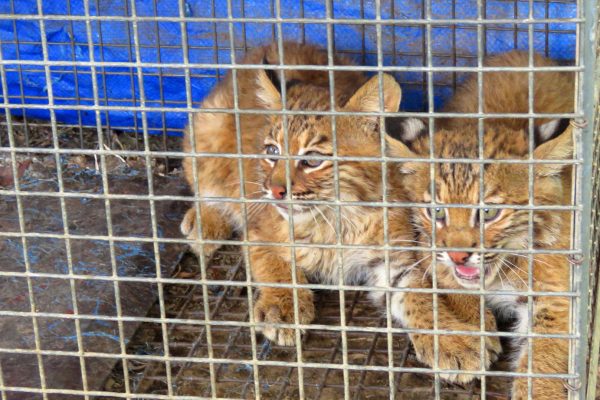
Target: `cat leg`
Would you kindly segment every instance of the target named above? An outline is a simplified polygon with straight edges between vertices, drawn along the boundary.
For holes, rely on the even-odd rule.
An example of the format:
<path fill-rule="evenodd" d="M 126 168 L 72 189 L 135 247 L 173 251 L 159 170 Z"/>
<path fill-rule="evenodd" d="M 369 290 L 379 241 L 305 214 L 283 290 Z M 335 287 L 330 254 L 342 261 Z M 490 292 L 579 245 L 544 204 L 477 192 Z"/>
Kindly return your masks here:
<path fill-rule="evenodd" d="M 295 324 L 294 295 L 294 289 L 297 293 L 299 315 L 297 320 L 301 324 L 308 324 L 313 321 L 315 314 L 312 290 L 299 288 L 298 289 L 268 287 L 260 287 L 258 298 L 254 306 L 254 317 L 256 322 L 261 322 L 268 325 L 259 329 L 265 337 L 279 345 L 291 346 L 295 344 L 295 328 L 273 326 L 268 324 Z M 252 273 L 255 281 L 266 283 L 292 283 L 291 266 L 278 252 L 288 250 L 274 247 L 249 247 Z M 298 268 L 296 272 L 296 282 L 300 284 L 308 283 L 304 273 Z"/>
<path fill-rule="evenodd" d="M 532 331 L 536 333 L 557 334 L 565 334 L 569 332 L 569 302 L 567 298 L 551 297 L 540 297 L 535 300 L 534 307 L 534 315 L 532 323 Z M 533 338 L 532 343 L 532 373 L 568 373 L 569 339 L 547 338 Z M 531 378 L 533 398 L 537 400 L 559 400 L 567 398 L 567 392 L 562 379 L 542 378 Z M 527 378 L 515 378 L 513 385 L 512 400 L 518 400 L 529 399 Z M 516 372 L 528 373 L 528 341 L 524 339 L 517 360 Z"/>
<path fill-rule="evenodd" d="M 481 361 L 481 337 L 477 335 L 467 335 L 443 334 L 438 336 L 438 368 L 442 370 L 461 370 L 480 371 L 482 361 L 484 368 L 488 369 L 491 363 L 496 360 L 502 349 L 498 337 L 492 336 L 484 336 L 484 359 Z M 437 299 L 438 319 L 437 329 L 451 331 L 480 331 L 480 305 L 478 296 L 439 294 Z M 434 329 L 433 298 L 432 293 L 402 292 L 395 292 L 392 297 L 392 316 L 405 327 L 411 329 L 430 330 Z M 435 365 L 434 346 L 434 334 L 410 333 L 409 336 L 415 349 L 417 357 L 420 361 L 432 367 Z M 398 283 L 398 287 L 415 288 L 432 288 L 431 281 L 419 273 L 411 273 Z M 452 382 L 465 383 L 469 382 L 477 377 L 476 375 L 460 373 L 441 373 L 440 377 Z M 485 318 L 485 332 L 497 332 L 495 319 L 490 310 L 486 309 Z"/>
<path fill-rule="evenodd" d="M 213 240 L 224 240 L 228 239 L 232 236 L 234 228 L 234 224 L 228 212 L 224 212 L 220 207 L 207 203 L 203 203 L 200 210 L 202 225 L 202 233 L 204 239 Z M 189 240 L 198 240 L 197 212 L 195 207 L 191 207 L 187 211 L 181 223 L 180 228 L 183 235 Z M 204 244 L 194 243 L 189 245 L 191 249 L 198 257 L 203 251 L 205 258 L 210 258 L 221 245 L 219 244 Z"/>
<path fill-rule="evenodd" d="M 394 260 L 390 259 L 389 264 L 389 268 L 387 268 L 383 260 L 373 260 L 378 262 L 372 267 L 373 261 L 369 262 L 369 266 L 366 283 L 367 286 L 387 288 L 392 287 L 397 287 L 397 285 L 406 274 L 411 271 L 405 265 L 411 265 L 414 261 L 411 259 L 404 259 L 407 257 L 402 257 L 398 260 Z M 386 291 L 382 290 L 371 290 L 368 295 L 372 302 L 378 306 L 385 305 L 385 297 Z"/>

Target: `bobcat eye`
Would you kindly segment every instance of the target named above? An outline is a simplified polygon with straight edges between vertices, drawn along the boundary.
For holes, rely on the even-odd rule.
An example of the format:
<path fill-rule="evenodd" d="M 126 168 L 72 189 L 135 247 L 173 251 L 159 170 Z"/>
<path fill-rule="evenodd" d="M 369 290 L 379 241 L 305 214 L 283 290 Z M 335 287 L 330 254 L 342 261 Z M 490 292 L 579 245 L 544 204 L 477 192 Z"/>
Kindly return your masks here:
<path fill-rule="evenodd" d="M 267 144 L 265 147 L 265 153 L 269 155 L 278 155 L 280 154 L 279 149 L 277 146 L 271 144 Z M 276 159 L 270 159 L 271 161 L 275 162 L 278 160 Z"/>
<path fill-rule="evenodd" d="M 484 209 L 483 212 L 483 217 L 485 222 L 489 222 L 495 220 L 500 214 L 500 209 L 495 208 L 493 209 Z"/>
<path fill-rule="evenodd" d="M 446 216 L 444 208 L 434 208 L 432 209 L 428 209 L 429 214 L 431 218 L 436 220 L 437 221 L 444 221 Z"/>
<path fill-rule="evenodd" d="M 315 168 L 318 167 L 322 164 L 324 160 L 310 159 L 305 159 L 300 161 L 300 164 L 305 167 L 311 168 Z M 311 156 L 324 156 L 323 154 L 316 152 L 309 152 L 305 154 Z"/>

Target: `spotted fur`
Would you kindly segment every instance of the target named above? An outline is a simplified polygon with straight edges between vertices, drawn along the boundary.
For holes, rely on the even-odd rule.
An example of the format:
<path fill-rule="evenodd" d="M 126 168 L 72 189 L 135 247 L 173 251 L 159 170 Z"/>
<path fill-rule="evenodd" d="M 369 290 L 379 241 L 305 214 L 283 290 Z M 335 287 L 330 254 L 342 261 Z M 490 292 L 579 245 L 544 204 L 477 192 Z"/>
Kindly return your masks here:
<path fill-rule="evenodd" d="M 413 201 L 427 203 L 433 198 L 441 207 L 440 218 L 435 218 L 425 208 L 415 209 L 413 223 L 420 233 L 420 240 L 431 244 L 432 229 L 436 230 L 436 247 L 475 248 L 464 252 L 469 256 L 458 263 L 452 261 L 448 251 L 437 251 L 436 272 L 438 286 L 446 288 L 478 289 L 482 281 L 489 290 L 528 290 L 528 273 L 533 274 L 533 291 L 569 291 L 570 265 L 566 256 L 554 254 L 535 254 L 531 272 L 526 256 L 515 254 L 522 249 L 569 249 L 570 229 L 570 211 L 533 211 L 533 242 L 529 243 L 529 211 L 523 208 L 502 208 L 503 205 L 525 206 L 529 204 L 529 166 L 522 164 L 488 164 L 444 162 L 434 164 L 435 193 L 430 193 L 430 169 L 427 163 L 408 162 L 402 169 L 404 180 Z M 533 321 L 527 321 L 526 303 L 521 296 L 498 296 L 486 297 L 487 311 L 494 310 L 497 317 L 517 318 L 514 331 L 527 332 L 528 325 L 534 333 L 569 333 L 569 298 L 533 296 Z M 484 120 L 483 135 L 483 156 L 487 159 L 528 159 L 530 146 L 528 119 L 492 118 Z M 528 73 L 518 72 L 485 73 L 483 81 L 483 110 L 487 113 L 528 113 Z M 436 158 L 479 158 L 478 121 L 461 118 L 449 119 L 436 122 L 433 146 Z M 532 168 L 533 190 L 531 197 L 535 205 L 571 205 L 571 168 L 563 163 L 537 164 Z M 565 113 L 573 111 L 573 75 L 562 72 L 535 72 L 533 110 L 538 113 Z M 572 158 L 573 149 L 572 134 L 567 121 L 547 120 L 535 120 L 532 157 L 537 160 L 563 160 Z M 479 298 L 475 295 L 440 295 L 438 301 L 452 313 L 441 317 L 439 327 L 466 330 L 479 330 Z M 567 373 L 568 340 L 541 338 L 533 340 L 533 373 Z M 425 123 L 396 124 L 394 155 L 406 157 L 429 157 L 430 145 Z M 476 355 L 466 336 L 449 336 L 440 339 L 440 360 L 455 359 L 444 366 L 462 369 L 480 369 L 478 346 Z M 472 79 L 459 89 L 447 107 L 448 112 L 478 112 L 477 79 Z M 412 319 L 408 312 L 418 313 L 423 328 L 431 329 L 431 296 L 411 294 L 404 298 L 406 319 Z M 533 379 L 533 399 L 558 399 L 567 396 L 562 381 L 554 379 Z M 528 66 L 528 54 L 512 52 L 487 59 L 486 66 Z M 431 339 L 418 335 L 413 335 L 417 351 L 425 362 L 432 364 L 429 347 Z M 487 211 L 482 214 L 472 209 L 443 207 L 444 204 L 478 205 L 480 200 L 500 208 L 499 213 Z M 527 372 L 527 341 L 520 341 L 515 361 L 516 371 Z M 527 379 L 515 379 L 512 399 L 527 399 Z M 432 267 L 429 263 L 413 281 L 431 281 Z M 480 219 L 484 227 L 484 248 L 489 249 L 482 254 L 477 251 L 480 246 Z M 537 55 L 534 60 L 536 66 L 553 66 L 553 62 Z M 488 358 L 498 351 L 497 344 L 486 343 Z M 486 330 L 496 330 L 490 313 L 486 319 Z M 479 268 L 482 255 L 484 276 L 480 281 L 480 271 L 473 272 L 472 266 Z M 465 374 L 457 380 L 469 381 L 474 376 Z M 512 254 L 497 252 L 493 249 L 514 250 Z M 479 188 L 481 173 L 485 187 Z M 495 216 L 487 221 L 485 215 Z"/>
<path fill-rule="evenodd" d="M 383 198 L 381 162 L 341 160 L 335 164 L 331 156 L 381 157 L 379 118 L 356 113 L 380 111 L 379 77 L 369 79 L 359 72 L 335 72 L 335 109 L 351 114 L 335 117 L 337 146 L 335 150 L 331 115 L 275 115 L 267 116 L 240 114 L 242 150 L 245 154 L 263 154 L 262 159 L 246 159 L 244 180 L 247 197 L 272 199 L 274 204 L 249 205 L 248 229 L 250 241 L 290 243 L 290 223 L 293 223 L 294 243 L 333 245 L 339 242 L 345 245 L 382 245 L 384 238 L 383 211 L 381 207 L 346 205 L 340 207 L 339 222 L 334 206 L 314 204 L 309 201 L 331 201 L 380 202 Z M 306 283 L 309 279 L 324 283 L 366 284 L 382 288 L 371 293 L 374 300 L 382 301 L 385 287 L 398 283 L 413 261 L 412 252 L 389 251 L 389 277 L 383 251 L 348 247 L 340 251 L 332 248 L 296 247 L 294 256 L 298 283 Z M 269 65 L 279 65 L 277 48 L 273 45 L 251 51 L 245 60 L 248 64 L 263 61 L 268 66 L 259 71 L 239 70 L 237 75 L 240 107 L 277 111 L 282 109 L 282 79 Z M 292 345 L 296 342 L 294 329 L 269 325 L 275 323 L 292 323 L 296 322 L 292 289 L 261 286 L 254 310 L 255 320 L 265 323 L 263 334 L 280 344 Z M 331 94 L 327 72 L 286 70 L 286 86 L 285 108 L 294 111 L 331 111 Z M 232 115 L 219 113 L 198 113 L 186 142 L 194 136 L 197 152 L 223 152 L 236 153 L 235 120 Z M 196 194 L 239 198 L 239 177 L 236 159 L 198 158 Z M 252 245 L 249 249 L 253 280 L 263 283 L 292 283 L 292 251 L 290 247 Z M 237 204 L 203 203 L 201 217 L 204 239 L 227 239 L 236 226 L 242 226 L 242 215 Z M 398 245 L 412 245 L 414 238 L 407 208 L 395 207 L 388 210 L 389 242 Z M 285 44 L 285 65 L 328 65 L 327 54 L 310 46 Z M 228 76 L 203 103 L 203 107 L 229 108 L 233 105 L 230 91 L 232 76 Z M 381 100 L 385 111 L 397 111 L 401 95 L 400 88 L 391 76 L 383 74 L 382 79 L 384 96 Z M 307 324 L 314 319 L 313 293 L 307 289 L 298 289 L 298 323 Z M 389 169 L 387 198 L 390 202 L 407 200 L 397 181 L 398 176 Z M 189 239 L 196 240 L 196 211 L 191 207 L 182 224 L 182 231 Z M 280 156 L 315 156 L 326 158 L 318 165 L 303 159 L 281 159 Z M 186 158 L 184 168 L 188 180 L 194 188 L 192 159 Z M 204 254 L 209 257 L 216 247 L 204 245 Z M 349 64 L 346 60 L 337 58 L 336 64 Z M 202 251 L 200 245 L 193 245 L 194 252 Z M 285 202 L 294 200 L 293 206 Z"/>

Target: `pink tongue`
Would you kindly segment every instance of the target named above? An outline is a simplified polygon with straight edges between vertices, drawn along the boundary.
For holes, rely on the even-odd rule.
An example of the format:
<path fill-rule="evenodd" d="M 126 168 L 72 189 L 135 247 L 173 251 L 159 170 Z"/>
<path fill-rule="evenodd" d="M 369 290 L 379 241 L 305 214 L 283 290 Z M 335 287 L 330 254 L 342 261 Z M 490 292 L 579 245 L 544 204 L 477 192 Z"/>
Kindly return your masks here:
<path fill-rule="evenodd" d="M 460 275 L 468 277 L 473 277 L 479 275 L 480 270 L 479 267 L 471 267 L 463 265 L 457 265 L 455 268 Z"/>

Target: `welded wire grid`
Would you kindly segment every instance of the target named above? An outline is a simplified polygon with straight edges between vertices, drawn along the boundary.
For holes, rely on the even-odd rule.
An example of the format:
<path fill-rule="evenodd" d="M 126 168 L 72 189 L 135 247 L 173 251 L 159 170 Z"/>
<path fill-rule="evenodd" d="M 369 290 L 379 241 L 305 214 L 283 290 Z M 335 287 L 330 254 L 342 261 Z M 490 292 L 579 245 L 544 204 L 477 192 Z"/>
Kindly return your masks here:
<path fill-rule="evenodd" d="M 598 209 L 600 208 L 598 195 L 600 186 L 600 178 L 599 171 L 597 167 L 600 162 L 600 136 L 598 132 L 600 128 L 600 104 L 598 96 L 600 96 L 600 82 L 596 81 L 595 88 L 595 104 L 594 119 L 595 125 L 593 162 L 596 167 L 593 170 L 592 208 L 590 240 L 590 265 L 597 267 L 592 268 L 590 289 L 591 297 L 589 307 L 590 326 L 592 330 L 589 339 L 591 346 L 589 360 L 588 398 L 593 399 L 598 392 L 598 360 L 600 348 L 600 308 L 598 308 L 598 296 L 597 292 L 600 287 L 598 284 L 598 273 L 597 268 L 600 261 L 600 239 L 599 218 Z M 600 36 L 596 35 L 596 49 L 600 48 Z M 598 75 L 598 62 L 596 68 L 596 75 Z M 597 50 L 596 57 L 600 54 Z"/>
<path fill-rule="evenodd" d="M 424 93 L 422 109 L 401 114 L 427 118 L 432 131 L 437 117 L 445 116 L 434 107 L 435 92 L 440 86 L 453 90 L 463 74 L 477 74 L 479 81 L 487 69 L 480 67 L 486 51 L 486 31 L 503 30 L 514 32 L 516 48 L 518 34 L 527 34 L 530 49 L 534 49 L 534 35 L 545 34 L 545 53 L 549 53 L 549 33 L 577 35 L 574 66 L 560 68 L 576 72 L 578 95 L 574 114 L 543 115 L 576 119 L 577 154 L 571 162 L 576 166 L 575 205 L 549 207 L 575 213 L 572 249 L 560 252 L 584 259 L 580 267 L 573 268 L 570 292 L 537 294 L 572 297 L 571 332 L 559 336 L 572 341 L 569 373 L 552 376 L 570 383 L 573 399 L 584 392 L 585 374 L 587 317 L 589 256 L 588 239 L 590 186 L 580 184 L 591 176 L 591 139 L 593 100 L 591 93 L 593 51 L 587 43 L 596 18 L 593 0 L 547 0 L 543 4 L 576 2 L 579 11 L 576 18 L 533 17 L 533 2 L 508 1 L 515 6 L 515 19 L 487 20 L 485 1 L 478 1 L 476 19 L 432 19 L 432 0 L 422 0 L 420 18 L 403 19 L 400 2 L 360 1 L 361 10 L 374 5 L 376 18 L 336 19 L 331 1 L 324 1 L 326 18 L 281 18 L 281 2 L 272 0 L 270 18 L 233 17 L 234 0 L 228 0 L 225 18 L 212 2 L 212 17 L 187 17 L 185 1 L 178 1 L 179 16 L 138 16 L 136 0 L 124 1 L 124 16 L 91 15 L 89 1 L 84 1 L 84 15 L 43 15 L 43 0 L 37 0 L 38 14 L 18 17 L 36 22 L 40 32 L 43 61 L 0 58 L 0 81 L 6 118 L 0 138 L 0 151 L 10 158 L 13 176 L 19 176 L 17 157 L 31 153 L 54 156 L 58 188 L 56 192 L 23 191 L 15 178 L 14 188 L 0 190 L 0 196 L 15 196 L 18 204 L 19 231 L 0 233 L 2 237 L 21 238 L 25 263 L 24 272 L 0 272 L 0 277 L 26 279 L 29 311 L 0 310 L 0 316 L 31 319 L 35 343 L 32 349 L 1 348 L 0 352 L 16 357 L 30 355 L 37 358 L 40 387 L 7 386 L 0 367 L 0 391 L 3 399 L 32 393 L 44 398 L 66 395 L 111 398 L 291 398 L 441 398 L 506 397 L 510 379 L 519 374 L 499 370 L 475 372 L 481 383 L 460 387 L 446 385 L 439 377 L 439 368 L 426 369 L 415 361 L 404 329 L 392 324 L 389 301 L 393 288 L 386 290 L 386 309 L 374 309 L 365 299 L 364 290 L 382 290 L 344 285 L 341 270 L 338 285 L 300 284 L 278 285 L 295 289 L 305 287 L 321 290 L 316 325 L 301 326 L 296 319 L 296 346 L 292 349 L 277 348 L 258 335 L 251 310 L 259 283 L 251 281 L 246 226 L 238 239 L 219 243 L 233 245 L 211 262 L 203 258 L 192 274 L 181 264 L 171 277 L 161 271 L 161 244 L 186 241 L 159 235 L 155 215 L 156 202 L 179 200 L 195 205 L 198 213 L 205 199 L 153 194 L 153 167 L 155 158 L 179 160 L 182 154 L 169 146 L 165 116 L 172 112 L 187 112 L 190 121 L 196 110 L 190 80 L 199 77 L 217 79 L 227 72 L 263 66 L 237 64 L 248 44 L 245 32 L 246 23 L 267 24 L 283 53 L 283 23 L 312 24 L 324 24 L 328 41 L 322 44 L 332 56 L 336 51 L 333 35 L 337 24 L 361 26 L 363 49 L 348 53 L 359 61 L 376 60 L 368 67 L 350 67 L 359 70 L 396 73 L 403 88 L 417 87 Z M 74 309 L 66 315 L 39 311 L 32 288 L 35 280 L 48 274 L 31 271 L 27 249 L 29 238 L 59 239 L 68 253 L 68 273 L 51 277 L 69 282 Z M 53 61 L 47 54 L 52 43 L 44 31 L 53 19 L 86 24 L 87 40 L 78 44 L 89 47 L 89 61 Z M 92 195 L 66 191 L 62 180 L 61 157 L 73 155 L 94 156 L 105 184 L 103 194 Z M 112 156 L 137 157 L 144 161 L 149 194 L 114 195 L 108 190 L 107 159 Z M 85 197 L 101 199 L 107 211 L 107 235 L 79 235 L 69 232 L 67 199 Z M 143 238 L 113 233 L 110 209 L 115 200 L 147 200 L 151 211 L 151 237 Z M 104 241 L 110 243 L 113 275 L 101 278 L 77 273 L 72 266 L 71 244 L 74 239 Z M 155 259 L 156 277 L 120 277 L 113 249 L 115 240 L 150 243 Z M 20 201 L 33 195 L 58 198 L 64 232 L 52 235 L 27 228 Z M 86 315 L 77 310 L 76 281 L 100 279 L 113 283 L 116 316 Z M 176 22 L 181 28 L 182 64 L 165 64 L 160 61 L 160 39 L 153 47 L 140 40 L 140 23 Z M 395 64 L 398 53 L 384 51 L 383 41 L 396 39 L 384 33 L 386 24 L 410 25 L 422 30 L 422 51 L 412 54 L 423 62 L 418 67 Z M 41 345 L 38 319 L 48 316 L 74 320 L 78 351 L 47 350 Z M 149 315 L 143 318 L 127 316 L 121 311 L 120 288 L 124 281 L 154 283 L 158 300 Z M 116 322 L 120 353 L 85 352 L 80 324 L 90 318 Z M 55 389 L 45 376 L 44 360 L 51 355 L 78 358 L 81 389 Z M 173 104 L 162 97 L 158 106 L 144 95 L 144 77 L 154 73 L 162 80 L 172 76 L 185 76 L 186 104 Z M 193 63 L 185 25 L 192 23 L 214 26 L 214 62 Z M 130 53 L 130 61 L 115 63 L 105 60 L 103 50 L 108 47 L 98 26 L 113 20 L 127 22 L 129 36 L 113 46 L 125 46 Z M 71 73 L 74 67 L 77 76 L 92 76 L 93 97 L 58 98 L 53 92 L 53 76 L 62 72 Z M 7 92 L 7 75 L 41 69 L 46 79 L 47 96 L 31 99 L 23 89 L 17 97 Z M 101 99 L 114 101 L 106 84 L 101 84 L 109 74 L 127 74 L 140 96 L 127 100 L 133 104 L 107 106 Z M 103 388 L 88 387 L 86 361 L 93 357 L 116 361 L 116 368 Z M 450 26 L 453 30 L 453 48 L 440 52 L 432 50 L 432 29 Z M 477 32 L 477 53 L 461 52 L 456 33 L 457 26 Z M 56 115 L 60 110 L 75 110 L 80 116 L 91 111 L 97 123 L 59 124 Z M 141 124 L 110 126 L 108 114 L 116 109 L 141 115 Z M 146 119 L 150 113 L 160 113 L 163 123 L 158 146 Z M 131 147 L 116 145 L 117 131 L 131 131 L 138 136 Z M 49 109 L 50 121 L 31 120 L 26 113 L 35 109 Z M 124 325 L 131 322 L 144 322 L 132 340 L 124 335 Z M 141 52 L 154 48 L 159 56 L 156 62 L 142 62 Z M 44 145 L 32 139 L 41 128 L 52 139 Z M 388 203 L 384 197 L 382 202 L 352 204 L 381 207 L 415 206 Z M 337 244 L 311 246 L 342 250 L 353 246 L 343 244 L 338 232 Z M 528 18 L 517 18 L 517 5 L 530 5 Z M 382 21 L 381 8 L 390 6 L 395 19 Z M 494 116 L 530 118 L 540 117 L 531 106 L 528 114 Z M 335 202 L 319 202 L 338 208 L 337 227 L 341 223 L 339 193 Z M 248 154 L 219 154 L 238 159 L 241 171 L 243 157 L 260 158 Z M 236 116 L 238 141 L 240 145 L 239 116 L 249 110 L 231 109 Z M 65 128 L 72 134 L 73 147 L 63 146 Z M 528 159 L 530 188 L 532 194 L 534 160 Z M 481 157 L 474 160 L 455 160 L 451 162 L 494 163 Z M 447 292 L 472 293 L 439 289 L 434 275 L 434 294 Z M 243 43 L 236 41 L 234 31 L 242 25 Z M 345 67 L 305 66 L 333 72 Z M 290 231 L 290 244 L 270 244 L 299 248 Z M 530 315 L 532 311 L 534 293 L 527 293 Z M 533 72 L 544 68 L 526 67 L 533 86 Z M 388 244 L 380 250 L 412 248 Z M 539 250 L 529 249 L 522 253 L 531 259 Z M 367 41 L 376 40 L 376 51 L 368 50 Z M 439 59 L 451 59 L 451 66 L 437 65 Z M 335 173 L 342 158 L 333 153 Z M 285 72 L 291 66 L 275 65 L 273 69 Z M 0 15 L 4 21 L 14 19 L 14 13 Z M 336 111 L 321 113 L 332 116 L 334 134 Z M 540 336 L 528 330 L 528 342 Z M 22 111 L 22 119 L 11 116 L 11 111 Z M 243 197 L 226 201 L 248 204 Z M 469 117 L 485 117 L 481 109 Z M 309 330 L 306 337 L 300 336 L 300 327 Z M 541 208 L 532 204 L 524 207 L 530 211 Z M 283 119 L 292 114 L 284 106 Z M 393 159 L 377 158 L 384 165 Z M 423 79 L 410 80 L 417 72 Z M 446 334 L 435 326 L 433 333 Z M 466 205 L 443 205 L 447 207 L 470 207 Z M 194 154 L 197 163 L 204 155 Z M 297 292 L 293 298 L 297 312 Z M 523 335 L 502 333 L 504 337 Z M 229 62 L 219 59 L 225 53 Z M 530 360 L 528 378 L 532 378 Z M 90 131 L 96 136 L 89 142 Z"/>
<path fill-rule="evenodd" d="M 360 328 L 382 328 L 386 326 L 386 317 L 366 297 L 363 291 L 354 290 L 346 293 L 346 322 L 358 331 L 348 332 L 348 344 L 346 349 L 350 363 L 365 367 L 350 372 L 350 399 L 389 398 L 387 337 L 383 332 L 359 331 Z M 212 330 L 212 346 L 215 357 L 231 360 L 216 364 L 216 380 L 219 390 L 219 396 L 227 398 L 251 398 L 254 394 L 253 368 L 247 362 L 252 356 L 252 345 L 248 326 L 216 325 Z M 276 366 L 260 367 L 261 397 L 277 399 L 296 398 L 298 394 L 297 367 L 289 364 L 295 361 L 295 351 L 259 339 L 258 360 L 278 362 Z M 209 290 L 210 320 L 244 323 L 249 318 L 245 288 L 238 286 L 212 285 Z M 313 329 L 302 340 L 304 361 L 319 364 L 334 364 L 337 368 L 342 364 L 341 334 L 338 330 Z M 200 320 L 204 319 L 203 300 L 200 285 L 170 285 L 165 289 L 171 299 L 167 309 L 168 316 L 182 320 Z M 196 324 L 170 324 L 169 335 L 172 355 L 188 360 L 192 357 L 203 357 L 207 356 L 206 330 Z M 306 398 L 342 398 L 344 394 L 343 375 L 341 369 L 322 367 L 305 369 L 304 389 Z M 211 392 L 211 380 L 205 364 L 182 360 L 171 365 L 179 394 L 203 396 L 209 397 Z M 167 393 L 167 387 L 164 363 L 139 360 L 132 368 L 132 389 L 138 393 Z M 395 372 L 395 386 L 393 390 L 397 398 L 428 399 L 435 395 L 431 376 L 410 372 Z M 211 263 L 211 279 L 233 281 L 240 285 L 245 279 L 243 261 L 238 250 L 227 246 Z M 153 324 L 146 323 L 139 329 L 129 352 L 140 354 L 158 354 L 163 346 L 160 333 Z M 339 323 L 339 301 L 335 290 L 323 290 L 318 293 L 317 302 L 318 324 L 332 327 Z M 392 344 L 394 351 L 394 365 L 415 368 L 420 367 L 405 335 L 396 335 Z M 474 383 L 464 387 L 442 384 L 441 395 L 459 398 L 473 398 L 481 393 L 479 386 Z M 488 398 L 505 399 L 508 394 L 509 378 L 496 377 L 487 391 Z M 183 261 L 175 277 L 196 277 L 198 272 L 193 269 L 194 261 Z M 121 388 L 123 384 L 122 371 L 116 369 L 109 380 L 107 388 Z M 159 314 L 158 303 L 151 312 L 152 317 Z"/>

